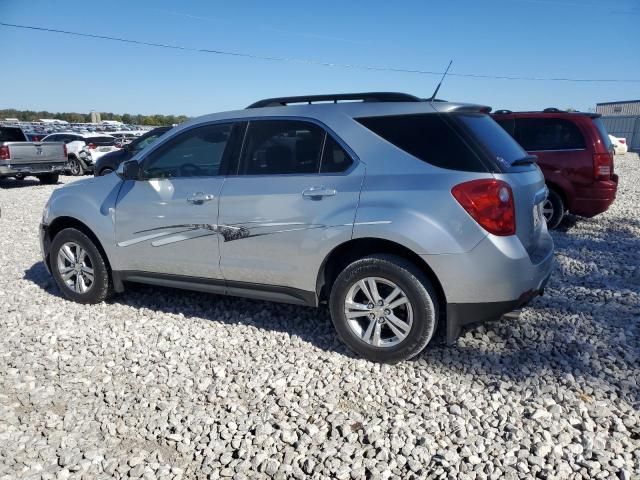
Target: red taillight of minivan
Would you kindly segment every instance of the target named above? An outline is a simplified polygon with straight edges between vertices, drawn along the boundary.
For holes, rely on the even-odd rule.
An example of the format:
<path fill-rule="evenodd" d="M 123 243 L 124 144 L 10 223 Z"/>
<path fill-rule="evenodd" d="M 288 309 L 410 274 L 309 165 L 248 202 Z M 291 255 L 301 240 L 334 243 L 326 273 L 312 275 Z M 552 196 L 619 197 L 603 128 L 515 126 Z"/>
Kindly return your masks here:
<path fill-rule="evenodd" d="M 9 147 L 7 146 L 0 146 L 0 160 L 10 160 L 10 154 Z"/>
<path fill-rule="evenodd" d="M 64 157 L 66 158 L 68 156 L 68 152 L 66 144 L 64 146 L 63 144 Z"/>
<path fill-rule="evenodd" d="M 516 234 L 515 209 L 512 190 L 508 183 L 500 180 L 490 179 L 479 179 L 456 185 L 451 191 L 453 196 L 477 223 L 490 233 L 500 236 L 509 236 Z"/>
<path fill-rule="evenodd" d="M 594 169 L 595 178 L 598 180 L 606 180 L 610 179 L 613 172 L 613 154 L 609 152 L 605 153 L 596 153 L 593 155 Z"/>

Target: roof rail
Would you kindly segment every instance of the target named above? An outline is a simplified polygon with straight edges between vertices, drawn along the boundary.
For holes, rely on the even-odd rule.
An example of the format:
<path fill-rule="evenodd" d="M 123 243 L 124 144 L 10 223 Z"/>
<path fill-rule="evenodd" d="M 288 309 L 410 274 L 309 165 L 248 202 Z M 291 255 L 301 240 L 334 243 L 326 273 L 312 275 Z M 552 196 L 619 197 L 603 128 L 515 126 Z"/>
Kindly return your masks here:
<path fill-rule="evenodd" d="M 562 112 L 564 111 L 554 107 L 548 107 L 550 108 L 546 108 L 542 111 L 545 113 L 557 113 Z"/>
<path fill-rule="evenodd" d="M 327 94 L 323 95 L 298 96 L 270 98 L 261 100 L 252 104 L 247 107 L 248 109 L 281 106 L 297 103 L 330 102 L 336 103 L 340 101 L 384 102 L 420 102 L 424 100 L 409 94 L 394 92 L 369 92 L 367 93 Z"/>
<path fill-rule="evenodd" d="M 509 114 L 514 113 L 510 110 L 506 109 L 495 110 L 494 114 Z"/>

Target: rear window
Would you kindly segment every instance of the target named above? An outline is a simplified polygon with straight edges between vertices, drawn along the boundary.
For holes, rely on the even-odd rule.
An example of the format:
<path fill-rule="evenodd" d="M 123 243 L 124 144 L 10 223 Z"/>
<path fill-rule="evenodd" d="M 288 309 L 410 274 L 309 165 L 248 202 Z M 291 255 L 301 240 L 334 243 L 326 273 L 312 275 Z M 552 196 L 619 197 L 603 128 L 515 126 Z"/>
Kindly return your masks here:
<path fill-rule="evenodd" d="M 88 144 L 92 144 L 106 146 L 110 146 L 114 145 L 115 139 L 114 137 L 104 136 L 95 136 L 93 137 L 87 137 L 83 140 Z"/>
<path fill-rule="evenodd" d="M 559 118 L 517 118 L 515 124 L 515 138 L 525 150 L 530 151 L 566 150 L 585 149 L 585 142 L 582 134 L 574 123 L 568 120 Z"/>
<path fill-rule="evenodd" d="M 0 127 L 0 142 L 22 142 L 26 139 L 24 134 L 20 128 L 10 127 Z"/>
<path fill-rule="evenodd" d="M 482 162 L 472 149 L 453 128 L 438 114 L 412 114 L 410 115 L 400 115 L 376 117 L 368 117 L 356 119 L 359 123 L 387 141 L 406 152 L 423 161 L 438 167 L 449 169 L 479 172 L 488 171 Z"/>
<path fill-rule="evenodd" d="M 592 118 L 593 122 L 597 129 L 599 133 L 601 140 L 605 146 L 606 149 L 609 150 L 613 149 L 613 146 L 610 140 L 608 132 L 601 118 Z"/>
<path fill-rule="evenodd" d="M 497 123 L 492 118 L 487 115 L 476 113 L 478 114 L 455 114 L 454 117 L 470 130 L 474 137 L 485 149 L 491 158 L 502 166 L 511 166 L 514 161 L 523 159 L 527 154 L 519 144 Z"/>

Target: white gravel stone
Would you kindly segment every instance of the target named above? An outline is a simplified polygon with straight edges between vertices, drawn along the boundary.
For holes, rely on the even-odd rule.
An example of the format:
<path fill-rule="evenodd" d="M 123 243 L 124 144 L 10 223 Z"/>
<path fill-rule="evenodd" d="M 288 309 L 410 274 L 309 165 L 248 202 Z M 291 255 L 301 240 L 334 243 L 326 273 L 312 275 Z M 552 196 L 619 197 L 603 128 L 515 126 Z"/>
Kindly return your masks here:
<path fill-rule="evenodd" d="M 520 319 L 488 323 L 466 332 L 455 347 L 433 346 L 413 360 L 390 367 L 354 358 L 337 339 L 327 311 L 137 285 L 106 303 L 90 306 L 65 301 L 41 262 L 37 228 L 43 206 L 54 187 L 31 181 L 0 180 L 0 478 L 156 478 L 165 479 L 234 478 L 477 478 L 635 478 L 640 470 L 640 339 L 640 161 L 636 153 L 615 158 L 620 181 L 617 200 L 608 212 L 589 220 L 568 217 L 561 229 L 552 233 L 557 247 L 557 268 L 544 295 L 523 310 Z M 77 179 L 63 176 L 64 184 Z"/>

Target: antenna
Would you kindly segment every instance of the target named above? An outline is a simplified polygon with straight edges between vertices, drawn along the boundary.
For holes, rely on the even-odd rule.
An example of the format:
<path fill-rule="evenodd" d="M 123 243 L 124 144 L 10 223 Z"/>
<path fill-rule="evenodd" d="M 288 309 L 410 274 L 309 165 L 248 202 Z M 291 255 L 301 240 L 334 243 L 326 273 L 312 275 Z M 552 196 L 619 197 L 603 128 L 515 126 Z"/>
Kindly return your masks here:
<path fill-rule="evenodd" d="M 429 101 L 433 103 L 435 101 L 436 97 L 437 94 L 452 64 L 452 60 L 451 59 L 442 77 L 433 94 L 430 98 Z"/>

